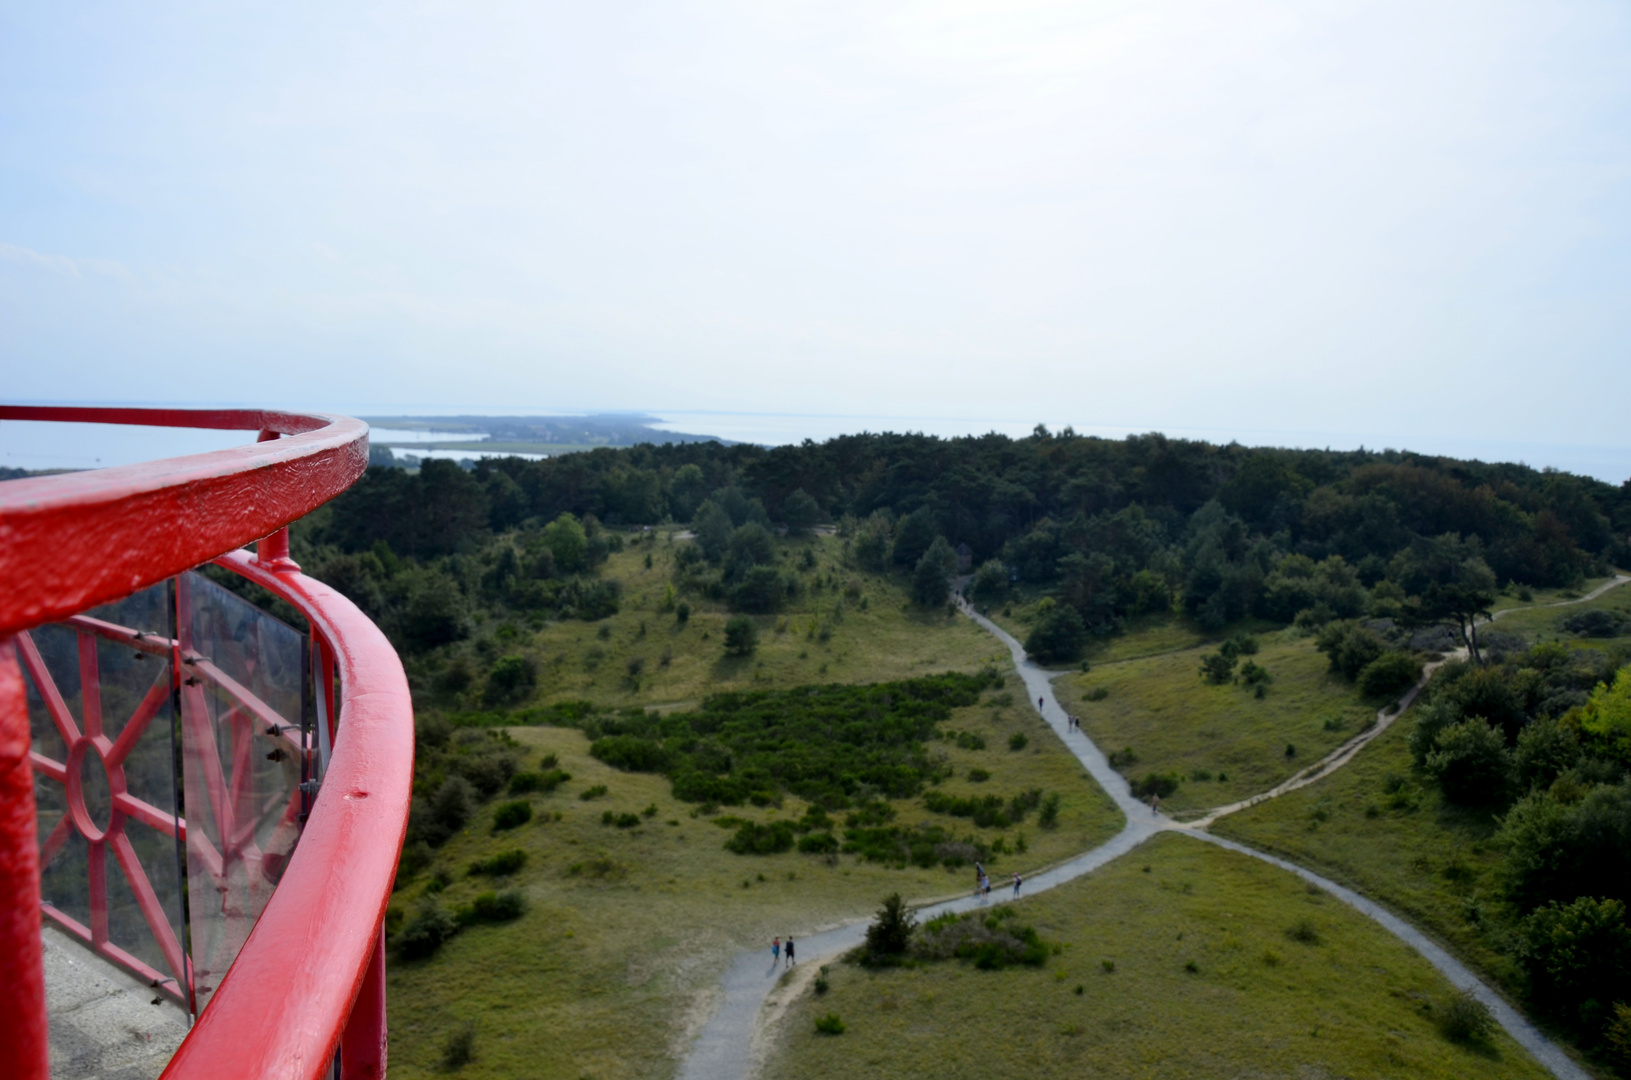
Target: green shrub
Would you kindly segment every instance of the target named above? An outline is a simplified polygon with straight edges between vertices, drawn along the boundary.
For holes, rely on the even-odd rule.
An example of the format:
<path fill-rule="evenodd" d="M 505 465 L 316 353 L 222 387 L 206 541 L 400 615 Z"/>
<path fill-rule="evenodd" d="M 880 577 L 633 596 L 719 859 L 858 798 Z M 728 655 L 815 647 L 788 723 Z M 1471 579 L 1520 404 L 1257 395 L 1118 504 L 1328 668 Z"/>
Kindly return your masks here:
<path fill-rule="evenodd" d="M 1240 670 L 1239 679 L 1243 685 L 1255 687 L 1260 691 L 1274 681 L 1273 675 L 1265 668 L 1248 659 L 1242 665 Z"/>
<path fill-rule="evenodd" d="M 1357 679 L 1365 667 L 1383 656 L 1387 650 L 1386 645 L 1376 634 L 1352 621 L 1336 621 L 1327 624 L 1316 637 L 1316 648 L 1328 656 L 1330 670 L 1352 681 Z"/>
<path fill-rule="evenodd" d="M 472 925 L 480 923 L 497 923 L 511 921 L 521 916 L 526 911 L 526 902 L 519 890 L 511 890 L 501 893 L 489 891 L 477 895 L 470 905 L 461 907 L 458 912 L 458 922 L 463 925 Z"/>
<path fill-rule="evenodd" d="M 916 920 L 898 892 L 886 897 L 873 922 L 866 930 L 865 947 L 867 956 L 875 960 L 885 958 L 897 958 L 905 954 L 910 946 L 916 926 Z"/>
<path fill-rule="evenodd" d="M 822 965 L 813 984 L 814 992 L 818 995 L 824 995 L 829 991 L 830 987 L 828 976 L 828 966 Z"/>
<path fill-rule="evenodd" d="M 1358 674 L 1356 684 L 1362 694 L 1371 698 L 1391 698 L 1402 694 L 1413 686 L 1421 678 L 1422 664 L 1413 654 L 1400 651 L 1388 651 L 1365 666 Z"/>
<path fill-rule="evenodd" d="M 1051 792 L 1042 802 L 1039 810 L 1038 825 L 1045 830 L 1052 830 L 1057 828 L 1060 805 L 1060 794 Z"/>
<path fill-rule="evenodd" d="M 1008 744 L 1011 751 L 1022 751 L 1028 744 L 1028 738 L 1023 732 L 1015 732 L 1009 737 Z"/>
<path fill-rule="evenodd" d="M 1092 702 L 1099 702 L 1107 699 L 1109 695 L 1109 688 L 1102 686 L 1097 686 L 1088 691 L 1084 696 L 1085 700 Z"/>
<path fill-rule="evenodd" d="M 493 811 L 493 831 L 497 832 L 520 826 L 531 819 L 533 813 L 531 805 L 525 800 L 511 800 L 498 805 Z"/>
<path fill-rule="evenodd" d="M 496 661 L 488 676 L 484 699 L 488 706 L 500 705 L 520 701 L 532 692 L 536 684 L 536 663 L 529 657 L 518 655 L 507 655 Z"/>
<path fill-rule="evenodd" d="M 441 1067 L 444 1071 L 455 1071 L 475 1059 L 475 1029 L 473 1024 L 466 1022 L 451 1032 L 444 1043 Z"/>
<path fill-rule="evenodd" d="M 971 768 L 968 774 L 968 778 L 971 782 L 978 783 L 987 782 L 990 778 L 990 772 L 982 768 Z"/>
<path fill-rule="evenodd" d="M 561 784 L 571 779 L 570 774 L 552 767 L 545 771 L 525 771 L 516 773 L 510 780 L 508 789 L 511 794 L 546 793 L 552 792 Z"/>
<path fill-rule="evenodd" d="M 1287 937 L 1296 942 L 1307 945 L 1318 945 L 1322 941 L 1317 929 L 1309 919 L 1301 919 L 1286 930 Z"/>
<path fill-rule="evenodd" d="M 1028 813 L 1042 802 L 1042 792 L 1038 788 L 1016 796 L 1006 802 L 998 795 L 959 797 L 932 790 L 923 796 L 924 806 L 931 812 L 972 819 L 975 825 L 982 828 L 1003 828 L 1023 821 Z"/>
<path fill-rule="evenodd" d="M 1438 734 L 1423 766 L 1427 775 L 1438 783 L 1448 800 L 1465 805 L 1496 805 L 1504 802 L 1509 787 L 1512 764 L 1502 734 L 1478 716 L 1443 728 Z"/>
<path fill-rule="evenodd" d="M 724 637 L 726 653 L 745 657 L 755 651 L 757 644 L 757 629 L 752 619 L 745 615 L 739 615 L 731 618 L 726 624 Z"/>
<path fill-rule="evenodd" d="M 435 829 L 429 840 L 435 846 L 461 829 L 468 821 L 474 807 L 475 795 L 469 782 L 459 775 L 453 775 L 441 784 L 431 802 L 430 809 L 430 820 Z"/>
<path fill-rule="evenodd" d="M 1202 659 L 1199 670 L 1200 677 L 1206 682 L 1213 685 L 1226 685 L 1232 681 L 1237 658 L 1219 653 L 1206 654 Z"/>
<path fill-rule="evenodd" d="M 1594 1016 L 1584 1014 L 1600 1011 L 1608 1002 L 1624 996 L 1626 984 L 1631 983 L 1631 929 L 1626 922 L 1626 906 L 1618 900 L 1581 896 L 1566 904 L 1554 902 L 1533 912 L 1522 922 L 1515 954 L 1526 971 L 1531 998 L 1549 1012 L 1574 1026 L 1589 1026 Z"/>
<path fill-rule="evenodd" d="M 1150 773 L 1132 785 L 1134 796 L 1147 799 L 1153 795 L 1164 799 L 1170 797 L 1180 786 L 1182 778 L 1176 771 L 1167 773 Z"/>
<path fill-rule="evenodd" d="M 672 756 L 662 743 L 632 735 L 614 735 L 595 740 L 589 749 L 592 756 L 613 767 L 623 771 L 653 773 L 665 773 L 672 765 Z"/>
<path fill-rule="evenodd" d="M 840 846 L 837 838 L 830 832 L 813 832 L 799 839 L 797 847 L 799 852 L 809 854 L 827 854 L 837 852 Z"/>
<path fill-rule="evenodd" d="M 608 789 L 605 784 L 591 786 L 580 793 L 579 798 L 584 801 L 588 801 L 608 794 Z"/>
<path fill-rule="evenodd" d="M 1024 646 L 1026 653 L 1042 663 L 1069 662 L 1079 658 L 1086 640 L 1086 629 L 1080 614 L 1070 604 L 1056 604 L 1043 613 L 1026 639 Z"/>
<path fill-rule="evenodd" d="M 527 852 L 520 849 L 510 849 L 494 855 L 486 859 L 473 862 L 469 869 L 469 875 L 500 876 L 512 874 L 523 867 L 527 860 Z"/>
<path fill-rule="evenodd" d="M 1029 966 L 1043 966 L 1051 951 L 1033 929 L 1013 922 L 1016 911 L 1004 904 L 987 914 L 943 915 L 925 924 L 918 934 L 912 952 L 921 959 L 942 959 L 953 957 L 969 961 L 982 970 L 997 970 L 1018 964 Z"/>
<path fill-rule="evenodd" d="M 723 846 L 736 854 L 774 854 L 790 850 L 794 845 L 794 831 L 791 823 L 783 821 L 769 823 L 743 822 L 736 832 Z"/>
<path fill-rule="evenodd" d="M 1440 1028 L 1445 1037 L 1457 1043 L 1482 1043 L 1487 1041 L 1494 1030 L 1495 1024 L 1488 1008 L 1468 991 L 1463 991 L 1445 1004 L 1438 1018 Z"/>
<path fill-rule="evenodd" d="M 833 1036 L 842 1034 L 846 1029 L 845 1025 L 836 1013 L 830 1012 L 815 1020 L 815 1030 L 821 1034 Z"/>
<path fill-rule="evenodd" d="M 415 960 L 431 957 L 447 941 L 457 934 L 459 929 L 458 922 L 437 904 L 427 901 L 419 909 L 414 917 L 406 923 L 397 939 L 397 946 L 402 959 Z"/>

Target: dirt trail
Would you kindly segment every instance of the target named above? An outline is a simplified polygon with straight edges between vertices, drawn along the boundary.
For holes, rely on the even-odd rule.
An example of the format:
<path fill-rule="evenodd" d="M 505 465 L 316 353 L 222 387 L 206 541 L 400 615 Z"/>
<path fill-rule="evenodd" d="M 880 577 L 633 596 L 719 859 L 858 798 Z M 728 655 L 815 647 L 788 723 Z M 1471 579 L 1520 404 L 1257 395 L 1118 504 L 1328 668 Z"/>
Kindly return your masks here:
<path fill-rule="evenodd" d="M 1207 833 L 1205 827 L 1222 816 L 1307 785 L 1345 764 L 1405 712 L 1425 685 L 1431 668 L 1392 713 L 1379 713 L 1376 724 L 1291 779 L 1251 799 L 1211 810 L 1201 819 L 1183 824 L 1156 812 L 1133 795 L 1128 784 L 1084 732 L 1070 729 L 1066 714 L 1053 693 L 1052 680 L 1065 672 L 1049 671 L 1030 661 L 1016 639 L 956 596 L 960 611 L 1008 647 L 1015 669 L 1038 712 L 1125 815 L 1127 823 L 1115 837 L 1072 860 L 1026 877 L 1025 895 L 1033 895 L 1082 876 L 1133 849 L 1158 832 L 1173 831 L 1270 863 L 1302 878 L 1378 923 L 1422 956 L 1459 989 L 1466 990 L 1488 1007 L 1497 1023 L 1559 1080 L 1590 1080 L 1590 1076 L 1508 1002 L 1425 934 L 1372 900 L 1293 863 Z M 684 1080 L 750 1080 L 774 1045 L 774 1024 L 782 1018 L 806 975 L 782 985 L 765 949 L 739 955 L 724 973 L 715 1008 L 692 1045 L 678 1074 Z M 860 920 L 799 940 L 800 966 L 810 970 L 863 943 L 866 921 Z M 990 897 L 963 897 L 918 909 L 919 918 L 976 910 L 1007 896 L 998 888 Z M 1620 576 L 1578 599 L 1540 606 L 1557 607 L 1586 602 L 1630 581 L 1631 577 Z M 780 984 L 782 988 L 768 1009 L 765 1004 Z"/>
<path fill-rule="evenodd" d="M 1433 672 L 1451 659 L 1465 659 L 1469 651 L 1462 646 L 1444 659 L 1426 666 L 1419 681 L 1398 703 L 1397 710 L 1390 707 L 1378 711 L 1375 722 L 1363 732 L 1346 742 L 1311 766 L 1271 789 L 1244 800 L 1207 810 L 1203 816 L 1187 823 L 1193 828 L 1204 829 L 1220 818 L 1306 786 L 1351 760 L 1363 747 L 1386 731 L 1397 718 L 1405 713 L 1431 678 Z M 1631 577 L 1616 574 L 1613 579 L 1579 598 L 1529 607 L 1502 609 L 1478 625 L 1487 625 L 1512 612 L 1563 607 L 1587 602 L 1631 581 Z"/>

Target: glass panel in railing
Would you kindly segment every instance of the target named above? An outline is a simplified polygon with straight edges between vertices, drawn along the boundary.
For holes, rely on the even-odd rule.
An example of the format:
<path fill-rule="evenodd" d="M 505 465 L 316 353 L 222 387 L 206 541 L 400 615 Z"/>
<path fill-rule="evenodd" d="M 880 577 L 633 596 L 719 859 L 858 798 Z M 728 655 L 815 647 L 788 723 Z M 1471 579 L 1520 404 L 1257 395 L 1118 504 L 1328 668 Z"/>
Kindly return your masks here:
<path fill-rule="evenodd" d="M 173 685 L 168 590 L 163 584 L 63 623 L 31 630 L 21 652 L 28 685 L 34 751 L 42 760 L 36 774 L 42 866 L 42 891 L 46 917 L 114 961 L 133 969 L 146 981 L 175 979 L 175 987 L 185 987 L 181 877 L 176 840 Z"/>
<path fill-rule="evenodd" d="M 36 768 L 35 781 L 37 824 L 42 854 L 41 889 L 47 917 L 62 917 L 74 921 L 88 938 L 90 921 L 87 846 L 68 816 L 67 792 L 62 777 L 69 755 L 69 743 L 62 728 L 81 731 L 76 633 L 66 626 L 46 625 L 19 635 L 19 656 L 22 663 L 29 712 L 32 750 L 59 774 Z"/>
<path fill-rule="evenodd" d="M 83 642 L 95 644 L 94 670 L 100 690 L 100 722 L 106 746 L 105 772 L 112 784 L 125 790 L 106 845 L 107 915 L 109 940 L 158 975 L 186 985 L 182 944 L 185 940 L 180 856 L 176 840 L 179 788 L 176 761 L 174 672 L 170 644 L 173 635 L 170 587 L 165 583 L 87 613 L 88 619 L 77 622 Z M 80 769 L 85 776 L 95 771 L 94 762 Z"/>
<path fill-rule="evenodd" d="M 177 579 L 178 634 L 182 656 L 182 747 L 192 948 L 197 1006 L 202 1011 L 248 936 L 282 874 L 298 838 L 302 749 L 301 720 L 306 682 L 302 634 L 197 573 L 188 573 Z"/>

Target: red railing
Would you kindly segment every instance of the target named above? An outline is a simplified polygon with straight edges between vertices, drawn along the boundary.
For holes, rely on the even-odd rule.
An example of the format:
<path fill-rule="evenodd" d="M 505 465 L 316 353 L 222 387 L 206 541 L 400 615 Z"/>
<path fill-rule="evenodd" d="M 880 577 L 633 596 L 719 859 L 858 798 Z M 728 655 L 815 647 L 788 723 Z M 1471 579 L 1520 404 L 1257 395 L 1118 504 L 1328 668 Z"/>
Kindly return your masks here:
<path fill-rule="evenodd" d="M 167 654 L 172 678 L 158 680 L 115 740 L 102 735 L 101 715 L 83 708 L 75 726 L 24 631 L 64 619 L 79 635 L 93 677 L 96 637 L 126 631 L 79 615 L 209 560 L 255 582 L 298 609 L 312 626 L 319 714 L 334 737 L 333 750 L 297 846 L 240 951 L 166 1071 L 165 1077 L 319 1077 L 339 1054 L 344 1077 L 382 1076 L 386 1063 L 382 922 L 407 820 L 412 770 L 412 706 L 400 662 L 381 632 L 344 597 L 302 574 L 288 556 L 286 525 L 347 488 L 367 466 L 366 426 L 348 418 L 245 411 L 123 410 L 0 407 L 0 420 L 77 421 L 258 431 L 259 444 L 130 467 L 12 481 L 0 486 L 0 1077 L 48 1076 L 40 937 L 39 847 L 35 829 L 27 705 L 18 652 L 68 749 L 67 761 L 36 757 L 33 766 L 66 789 L 69 812 L 45 843 L 61 843 L 70 827 L 91 845 L 92 926 L 76 928 L 90 945 L 130 967 L 141 962 L 115 953 L 96 917 L 97 865 L 112 850 L 172 971 L 151 974 L 180 998 L 193 999 L 187 962 L 122 838 L 127 820 L 185 835 L 186 823 L 135 798 L 121 785 L 120 764 L 161 697 L 175 686 L 211 686 L 270 727 L 282 721 L 258 714 L 252 695 L 176 640 L 143 638 L 154 655 Z M 75 791 L 83 763 L 93 754 L 106 770 L 113 807 L 106 826 L 92 819 Z M 231 855 L 263 875 L 265 856 L 231 828 Z M 226 821 L 234 821 L 226 779 L 216 776 Z M 309 755 L 309 742 L 300 738 L 289 749 Z M 256 554 L 237 550 L 258 539 Z"/>

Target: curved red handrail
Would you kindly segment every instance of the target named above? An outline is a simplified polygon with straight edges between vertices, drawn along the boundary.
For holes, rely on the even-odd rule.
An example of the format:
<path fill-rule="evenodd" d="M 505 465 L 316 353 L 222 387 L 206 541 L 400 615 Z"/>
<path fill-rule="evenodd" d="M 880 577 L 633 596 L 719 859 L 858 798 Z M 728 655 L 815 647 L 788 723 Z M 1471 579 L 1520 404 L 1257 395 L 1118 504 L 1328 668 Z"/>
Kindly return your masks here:
<path fill-rule="evenodd" d="M 367 467 L 367 425 L 346 417 L 247 410 L 112 409 L 0 405 L 0 419 L 166 426 L 266 432 L 286 437 L 229 449 L 135 465 L 15 480 L 0 486 L 0 635 L 58 619 L 121 597 L 274 532 L 343 492 Z"/>
<path fill-rule="evenodd" d="M 409 687 L 396 653 L 379 629 L 345 597 L 301 573 L 268 571 L 248 552 L 234 551 L 215 560 L 302 610 L 320 636 L 334 646 L 340 674 L 342 728 L 319 795 L 285 874 L 211 1002 L 162 1075 L 173 1080 L 224 1076 L 316 1078 L 329 1066 L 352 1006 L 369 975 L 405 832 L 411 796 L 413 729 Z M 383 1073 L 383 1029 L 377 1048 Z M 348 1032 L 347 1072 L 354 1056 Z"/>
<path fill-rule="evenodd" d="M 345 417 L 242 410 L 207 411 L 0 406 L 0 419 L 111 423 L 258 431 L 264 441 L 249 446 L 131 466 L 0 483 L 0 737 L 0 766 L 19 766 L 8 749 L 19 733 L 26 748 L 27 712 L 17 707 L 22 685 L 7 635 L 120 597 L 212 559 L 268 589 L 302 611 L 336 660 L 340 675 L 340 733 L 312 813 L 280 883 L 224 980 L 164 1074 L 176 1080 L 224 1076 L 318 1078 L 328 1070 L 343 1040 L 346 1076 L 384 1075 L 382 921 L 407 822 L 413 763 L 412 701 L 399 659 L 381 632 L 349 601 L 289 563 L 273 533 L 346 489 L 367 467 L 367 425 Z M 20 982 L 6 989 L 22 1011 L 0 1021 L 0 1061 L 16 1066 L 8 1074 L 44 1076 L 43 1018 L 25 997 L 38 988 L 38 869 L 20 876 L 36 907 L 0 904 L 0 940 L 15 941 Z M 32 783 L 0 785 L 0 868 L 29 870 L 33 837 Z M 266 559 L 235 549 L 270 535 Z"/>

